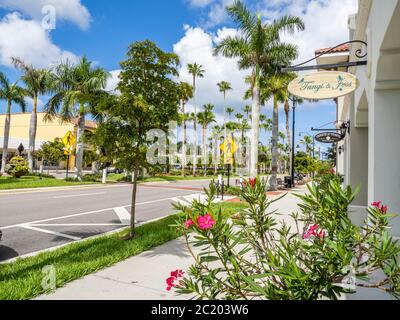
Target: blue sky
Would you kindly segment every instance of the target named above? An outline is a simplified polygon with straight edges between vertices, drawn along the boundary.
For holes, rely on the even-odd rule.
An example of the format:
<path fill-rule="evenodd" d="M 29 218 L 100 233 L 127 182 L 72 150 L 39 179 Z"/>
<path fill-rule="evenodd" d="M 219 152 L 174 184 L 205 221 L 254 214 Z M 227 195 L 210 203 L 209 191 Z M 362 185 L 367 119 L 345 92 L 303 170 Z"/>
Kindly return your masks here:
<path fill-rule="evenodd" d="M 47 67 L 63 59 L 75 60 L 84 55 L 113 73 L 114 77 L 110 82 L 110 88 L 117 80 L 119 62 L 123 60 L 127 46 L 134 41 L 149 39 L 155 42 L 164 50 L 176 52 L 181 58 L 180 81 L 191 81 L 186 69 L 186 63 L 198 62 L 203 65 L 207 76 L 199 81 L 198 98 L 199 104 L 214 103 L 221 121 L 224 102 L 221 95 L 217 90 L 216 83 L 223 80 L 232 82 L 234 90 L 228 94 L 228 104 L 239 112 L 247 103 L 242 100 L 244 89 L 243 78 L 249 72 L 237 70 L 235 61 L 211 55 L 212 47 L 225 36 L 236 33 L 235 26 L 226 15 L 224 6 L 230 4 L 232 0 L 117 0 L 113 1 L 97 0 L 0 0 L 0 70 L 5 73 L 13 80 L 18 80 L 19 74 L 9 63 L 10 56 L 18 56 L 39 67 Z M 312 56 L 315 49 L 335 45 L 348 39 L 347 17 L 356 11 L 356 0 L 247 0 L 247 4 L 262 15 L 265 20 L 271 20 L 284 14 L 300 15 L 306 23 L 306 31 L 292 36 L 284 35 L 284 40 L 298 45 L 300 53 L 299 61 L 306 60 Z M 312 105 L 307 104 L 298 108 L 297 118 L 299 131 L 309 131 L 312 126 L 317 127 L 335 120 L 336 114 L 334 101 L 324 101 Z M 42 30 L 41 22 L 44 16 L 41 11 L 45 5 L 52 5 L 57 11 L 56 29 L 50 31 Z M 262 110 L 267 116 L 271 117 L 271 105 L 269 104 Z M 284 116 L 281 112 L 281 129 L 283 129 Z M 46 97 L 42 97 L 42 104 L 46 102 Z M 336 21 L 329 24 L 325 21 Z M 4 111 L 0 105 L 0 113 Z"/>

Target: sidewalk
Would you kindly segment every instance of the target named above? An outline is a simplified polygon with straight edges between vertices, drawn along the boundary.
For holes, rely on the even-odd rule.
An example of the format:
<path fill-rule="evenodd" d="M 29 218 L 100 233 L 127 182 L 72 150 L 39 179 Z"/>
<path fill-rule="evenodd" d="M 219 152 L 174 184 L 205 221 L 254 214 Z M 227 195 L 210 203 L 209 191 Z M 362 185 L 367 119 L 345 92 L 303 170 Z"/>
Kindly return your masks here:
<path fill-rule="evenodd" d="M 173 292 L 167 292 L 165 280 L 169 275 L 171 271 L 178 269 L 186 270 L 194 262 L 186 247 L 184 239 L 180 238 L 152 250 L 148 251 L 119 263 L 114 266 L 72 282 L 64 287 L 59 289 L 54 294 L 38 296 L 37 300 L 149 300 L 153 299 L 158 300 L 185 300 L 190 298 L 190 296 L 175 295 Z M 286 197 L 275 203 L 271 206 L 271 210 L 278 210 L 282 215 L 277 219 L 288 221 L 288 215 L 297 209 L 298 199 L 290 192 Z M 300 187 L 294 191 L 300 193 L 304 193 L 306 187 Z"/>

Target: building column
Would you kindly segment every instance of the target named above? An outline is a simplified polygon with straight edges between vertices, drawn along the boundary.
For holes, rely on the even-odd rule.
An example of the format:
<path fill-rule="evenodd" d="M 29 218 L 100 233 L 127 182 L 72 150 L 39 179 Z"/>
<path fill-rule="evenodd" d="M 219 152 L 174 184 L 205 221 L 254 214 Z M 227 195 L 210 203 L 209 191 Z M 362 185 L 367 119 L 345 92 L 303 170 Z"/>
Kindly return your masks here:
<path fill-rule="evenodd" d="M 369 203 L 376 201 L 381 201 L 389 206 L 389 211 L 393 213 L 400 214 L 400 90 L 383 90 L 374 92 L 373 105 L 369 112 L 369 121 L 370 125 L 369 134 Z M 395 236 L 400 236 L 400 217 L 396 217 L 392 222 L 393 226 L 392 233 Z"/>

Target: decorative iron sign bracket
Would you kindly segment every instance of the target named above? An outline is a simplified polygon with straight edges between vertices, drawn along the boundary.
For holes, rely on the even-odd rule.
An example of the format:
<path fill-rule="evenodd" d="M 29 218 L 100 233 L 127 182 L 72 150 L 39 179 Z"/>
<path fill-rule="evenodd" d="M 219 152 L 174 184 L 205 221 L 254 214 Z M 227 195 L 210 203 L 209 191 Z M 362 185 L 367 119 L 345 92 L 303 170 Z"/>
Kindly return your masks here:
<path fill-rule="evenodd" d="M 361 43 L 363 45 L 367 47 L 369 45 L 365 42 L 360 40 L 355 40 L 351 41 L 345 42 L 336 46 L 332 48 L 326 52 L 324 52 L 309 60 L 300 64 L 294 66 L 286 67 L 281 68 L 281 72 L 285 73 L 290 72 L 294 72 L 310 70 L 322 70 L 320 69 L 328 70 L 340 68 L 345 68 L 361 66 L 367 65 L 367 61 L 356 61 L 343 63 L 331 64 L 318 65 L 306 66 L 305 65 L 315 60 L 316 60 L 322 56 L 329 54 L 334 53 L 335 49 L 347 44 L 357 43 Z M 362 49 L 358 49 L 355 53 L 356 57 L 360 59 L 365 58 L 368 54 L 362 52 Z"/>

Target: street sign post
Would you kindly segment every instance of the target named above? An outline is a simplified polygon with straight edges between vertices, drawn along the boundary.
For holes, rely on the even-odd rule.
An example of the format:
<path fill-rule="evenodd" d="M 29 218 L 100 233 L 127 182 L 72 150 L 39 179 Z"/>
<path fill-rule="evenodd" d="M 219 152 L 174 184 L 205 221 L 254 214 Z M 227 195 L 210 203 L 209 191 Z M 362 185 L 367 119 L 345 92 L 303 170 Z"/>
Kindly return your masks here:
<path fill-rule="evenodd" d="M 64 150 L 64 154 L 67 155 L 67 161 L 66 176 L 66 180 L 68 180 L 69 171 L 69 167 L 70 157 L 72 154 L 72 150 L 76 142 L 76 138 L 75 137 L 71 131 L 68 131 L 67 133 L 62 140 L 62 141 L 65 146 Z"/>
<path fill-rule="evenodd" d="M 227 183 L 228 189 L 230 186 L 230 175 L 231 167 L 234 163 L 234 156 L 235 152 L 239 149 L 235 141 L 232 137 L 228 137 L 221 146 L 221 150 L 224 154 L 224 164 L 228 166 L 228 185 Z"/>

